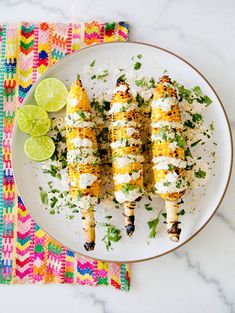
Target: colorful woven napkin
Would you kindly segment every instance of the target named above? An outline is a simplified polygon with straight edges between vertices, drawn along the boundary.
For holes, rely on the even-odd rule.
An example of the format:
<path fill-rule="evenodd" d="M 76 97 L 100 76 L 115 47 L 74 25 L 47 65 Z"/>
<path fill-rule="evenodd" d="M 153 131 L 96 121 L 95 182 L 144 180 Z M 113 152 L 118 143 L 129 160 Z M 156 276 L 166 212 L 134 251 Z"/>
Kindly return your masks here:
<path fill-rule="evenodd" d="M 130 273 L 127 265 L 102 262 L 82 257 L 60 245 L 41 230 L 29 214 L 16 190 L 11 161 L 11 142 L 15 113 L 18 107 L 33 84 L 46 70 L 50 66 L 65 56 L 85 46 L 104 42 L 117 41 L 124 41 L 128 39 L 128 24 L 124 22 L 100 23 L 94 21 L 90 23 L 72 24 L 25 23 L 17 24 L 0 24 L 0 120 L 2 148 L 0 152 L 0 179 L 4 183 L 0 185 L 0 282 L 8 284 L 17 283 L 61 283 L 87 285 L 111 285 L 118 289 L 128 290 L 130 285 Z"/>

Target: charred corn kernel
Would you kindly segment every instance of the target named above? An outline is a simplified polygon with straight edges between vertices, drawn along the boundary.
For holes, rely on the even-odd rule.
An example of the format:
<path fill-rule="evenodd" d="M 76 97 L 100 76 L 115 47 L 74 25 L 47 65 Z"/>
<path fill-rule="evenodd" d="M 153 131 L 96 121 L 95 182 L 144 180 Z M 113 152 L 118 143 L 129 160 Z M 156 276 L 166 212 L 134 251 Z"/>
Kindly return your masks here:
<path fill-rule="evenodd" d="M 163 76 L 155 88 L 152 103 L 151 121 L 152 129 L 152 134 L 151 136 L 152 144 L 154 182 L 154 191 L 166 200 L 167 220 L 167 227 L 170 238 L 174 241 L 178 241 L 181 229 L 178 226 L 178 201 L 185 192 L 187 185 L 185 174 L 185 169 L 186 165 L 185 158 L 185 152 L 184 147 L 185 143 L 181 133 L 182 125 L 180 110 L 177 91 L 169 76 Z"/>
<path fill-rule="evenodd" d="M 84 88 L 80 82 L 80 80 L 77 80 L 71 87 L 68 98 L 67 105 L 67 114 L 71 114 L 79 112 L 80 110 L 83 112 L 91 112 L 91 108 L 89 99 L 87 94 Z"/>
<path fill-rule="evenodd" d="M 86 92 L 80 80 L 77 80 L 71 87 L 68 98 L 66 117 L 66 134 L 67 154 L 68 168 L 70 183 L 70 193 L 72 197 L 79 200 L 79 204 L 82 216 L 83 229 L 85 240 L 84 246 L 86 250 L 93 250 L 95 245 L 95 230 L 94 207 L 98 200 L 100 193 L 100 162 L 96 137 L 96 133 L 95 124 L 92 119 L 92 113 L 89 100 Z"/>
<path fill-rule="evenodd" d="M 142 142 L 140 128 L 141 125 L 138 106 L 135 100 L 129 90 L 129 85 L 124 82 L 118 82 L 112 99 L 110 113 L 112 117 L 110 134 L 113 166 L 113 173 L 115 197 L 119 202 L 124 204 L 125 227 L 128 235 L 132 234 L 134 230 L 134 210 L 136 205 L 136 201 L 142 197 L 143 193 L 143 169 Z"/>

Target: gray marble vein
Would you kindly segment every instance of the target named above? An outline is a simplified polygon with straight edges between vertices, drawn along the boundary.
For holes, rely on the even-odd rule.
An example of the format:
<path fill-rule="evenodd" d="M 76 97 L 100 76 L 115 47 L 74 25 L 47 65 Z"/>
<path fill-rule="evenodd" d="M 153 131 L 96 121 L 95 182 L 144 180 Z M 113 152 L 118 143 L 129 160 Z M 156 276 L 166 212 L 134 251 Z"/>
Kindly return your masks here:
<path fill-rule="evenodd" d="M 225 223 L 228 228 L 232 231 L 235 232 L 235 225 L 233 225 L 233 223 L 226 217 L 220 212 L 217 212 L 215 216 Z"/>
<path fill-rule="evenodd" d="M 107 309 L 107 302 L 104 300 L 102 300 L 98 297 L 97 297 L 95 293 L 91 292 L 84 292 L 80 290 L 76 290 L 76 287 L 74 288 L 75 292 L 75 297 L 77 298 L 81 298 L 81 297 L 86 300 L 87 300 L 92 303 L 92 306 L 96 308 L 100 308 L 100 312 L 105 313 L 112 313 L 108 310 Z"/>
<path fill-rule="evenodd" d="M 220 281 L 214 278 L 212 278 L 208 277 L 201 267 L 200 263 L 199 262 L 193 263 L 190 257 L 189 253 L 185 252 L 186 253 L 182 253 L 177 251 L 173 253 L 177 258 L 182 259 L 184 259 L 188 267 L 191 270 L 195 271 L 202 281 L 207 284 L 213 286 L 216 290 L 220 299 L 221 299 L 226 308 L 226 311 L 230 313 L 234 313 L 235 311 L 235 307 L 233 302 L 229 299 L 225 293 L 225 291 L 222 287 Z"/>

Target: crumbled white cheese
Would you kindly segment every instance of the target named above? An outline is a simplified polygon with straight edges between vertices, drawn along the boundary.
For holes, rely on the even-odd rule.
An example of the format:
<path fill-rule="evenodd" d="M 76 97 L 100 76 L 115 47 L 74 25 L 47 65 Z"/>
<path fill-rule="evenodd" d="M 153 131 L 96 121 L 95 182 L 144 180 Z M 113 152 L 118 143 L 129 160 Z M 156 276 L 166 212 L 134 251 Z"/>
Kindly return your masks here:
<path fill-rule="evenodd" d="M 168 97 L 166 98 L 161 98 L 156 100 L 152 100 L 151 106 L 153 107 L 151 108 L 159 108 L 166 112 L 170 111 L 172 106 L 177 104 L 178 103 L 176 99 L 174 98 Z"/>
<path fill-rule="evenodd" d="M 112 108 L 109 110 L 109 114 L 111 114 L 121 112 L 123 111 L 128 112 L 133 110 L 137 108 L 137 104 L 133 102 L 128 103 L 126 102 L 124 103 L 116 102 L 112 104 Z"/>
<path fill-rule="evenodd" d="M 68 99 L 68 104 L 72 107 L 76 107 L 78 104 L 78 100 L 75 98 L 70 98 L 72 99 Z"/>
<path fill-rule="evenodd" d="M 141 170 L 140 170 L 136 172 L 132 172 L 131 174 L 125 173 L 127 174 L 118 174 L 113 177 L 113 178 L 116 182 L 117 184 L 128 183 L 132 180 L 136 180 L 140 177 L 141 173 Z"/>
<path fill-rule="evenodd" d="M 206 103 L 199 103 L 199 102 L 195 100 L 194 99 L 192 103 L 187 102 L 189 101 L 183 100 L 184 101 L 180 102 L 180 106 L 182 107 L 183 111 L 187 111 L 193 114 L 195 113 L 199 113 L 199 114 L 203 113 L 206 109 L 207 108 L 205 104 Z"/>
<path fill-rule="evenodd" d="M 75 163 L 82 164 L 90 164 L 97 163 L 99 162 L 99 158 L 93 154 L 88 154 L 83 156 L 83 155 L 78 154 L 77 150 L 69 150 L 67 154 L 67 158 L 68 164 L 77 164 Z"/>
<path fill-rule="evenodd" d="M 147 89 L 146 87 L 142 87 L 138 89 L 138 94 L 145 100 L 143 101 L 148 101 L 151 97 L 153 93 L 153 90 L 151 89 Z"/>
<path fill-rule="evenodd" d="M 96 197 L 91 197 L 90 195 L 86 195 L 82 197 L 81 197 L 78 202 L 78 206 L 80 209 L 80 211 L 85 211 L 93 207 L 97 204 L 98 200 L 98 198 Z"/>
<path fill-rule="evenodd" d="M 153 163 L 156 163 L 155 168 L 159 170 L 167 170 L 169 167 L 169 165 L 172 165 L 179 168 L 185 168 L 187 164 L 186 161 L 172 157 L 160 156 L 158 157 L 154 157 L 153 159 Z"/>
<path fill-rule="evenodd" d="M 90 112 L 86 112 L 82 111 L 82 114 L 78 112 L 77 112 L 70 114 L 66 115 L 65 118 L 65 124 L 68 126 L 73 126 L 77 125 L 78 122 L 82 120 L 87 119 L 87 120 L 91 119 L 92 115 Z"/>
<path fill-rule="evenodd" d="M 159 122 L 155 122 L 151 123 L 151 127 L 154 128 L 158 128 L 167 127 L 171 129 L 173 128 L 177 129 L 181 129 L 183 128 L 183 124 L 179 122 L 169 121 L 157 121 Z"/>
<path fill-rule="evenodd" d="M 137 132 L 138 131 L 134 128 L 129 127 L 127 128 L 126 129 L 126 133 L 128 136 L 132 136 L 133 134 Z"/>
<path fill-rule="evenodd" d="M 175 141 L 170 143 L 169 143 L 168 147 L 172 150 L 175 151 L 178 145 L 177 141 Z"/>
<path fill-rule="evenodd" d="M 79 188 L 83 189 L 87 189 L 86 188 L 91 186 L 97 179 L 97 176 L 96 176 L 92 174 L 87 173 L 85 174 L 81 174 L 79 180 Z"/>
<path fill-rule="evenodd" d="M 91 147 L 93 143 L 92 142 L 92 141 L 86 138 L 83 138 L 77 137 L 71 140 L 71 141 L 74 145 L 74 147 L 82 147 L 80 146 L 87 147 Z"/>
<path fill-rule="evenodd" d="M 127 201 L 135 201 L 138 197 L 142 196 L 143 192 L 142 192 L 137 188 L 129 191 L 127 192 L 129 193 L 123 193 L 120 189 L 120 191 L 115 192 L 115 197 L 118 202 L 123 203 Z"/>
<path fill-rule="evenodd" d="M 128 154 L 130 155 L 125 155 L 120 157 L 116 157 L 114 161 L 113 161 L 118 168 L 126 167 L 127 166 L 132 163 L 137 162 L 144 162 L 144 157 L 141 155 L 136 155 Z"/>
<path fill-rule="evenodd" d="M 136 145 L 142 145 L 142 140 L 133 138 L 129 139 L 124 139 L 115 141 L 111 143 L 111 147 L 114 149 L 121 147 L 124 147 Z"/>
<path fill-rule="evenodd" d="M 114 94 L 118 92 L 126 92 L 127 90 L 127 86 L 122 84 L 119 85 L 119 86 L 115 88 L 113 92 Z"/>
<path fill-rule="evenodd" d="M 178 176 L 176 172 L 170 172 L 166 175 L 165 179 L 169 182 L 173 183 L 177 183 L 176 182 L 178 178 Z"/>
<path fill-rule="evenodd" d="M 167 139 L 163 139 L 163 133 L 159 131 L 157 132 L 152 134 L 151 136 L 151 140 L 154 141 L 167 141 L 165 140 L 169 141 L 172 140 L 172 141 L 174 140 L 176 135 L 180 135 L 179 133 L 170 131 L 165 131 L 164 134 L 165 134 Z"/>
<path fill-rule="evenodd" d="M 180 192 L 186 189 L 187 185 L 186 184 L 186 180 L 184 179 L 180 176 L 175 173 L 175 176 L 174 173 L 170 173 L 166 175 L 165 179 L 161 180 L 161 181 L 156 183 L 154 187 L 156 188 L 157 193 L 162 194 L 172 193 L 176 192 Z M 177 187 L 177 183 L 180 182 L 180 186 Z"/>

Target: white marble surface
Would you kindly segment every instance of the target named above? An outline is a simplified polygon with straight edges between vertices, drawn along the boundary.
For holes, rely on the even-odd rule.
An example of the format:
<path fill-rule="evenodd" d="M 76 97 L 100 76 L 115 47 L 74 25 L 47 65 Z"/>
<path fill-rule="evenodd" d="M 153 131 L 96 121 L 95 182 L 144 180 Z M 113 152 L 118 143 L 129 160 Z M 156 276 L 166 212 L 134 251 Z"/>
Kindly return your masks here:
<path fill-rule="evenodd" d="M 140 312 L 162 312 L 186 313 L 211 312 L 216 313 L 235 312 L 235 247 L 234 243 L 235 229 L 234 198 L 235 178 L 232 179 L 228 192 L 219 210 L 209 224 L 196 238 L 173 254 L 145 263 L 134 264 L 132 268 L 132 287 L 129 293 L 115 291 L 111 288 L 97 288 L 73 286 L 0 286 L 0 312 L 10 313 L 55 312 L 84 313 L 88 312 L 101 313 Z M 235 21 L 234 17 L 235 9 L 235 0 L 180 0 L 176 1 L 170 0 L 102 0 L 0 0 L 0 21 L 11 22 L 26 20 L 67 21 L 96 19 L 103 20 L 129 20 L 131 29 L 130 39 L 149 42 L 170 49 L 185 58 L 197 67 L 209 80 L 218 92 L 224 104 L 231 121 L 235 121 L 235 111 L 234 107 L 235 93 L 233 86 L 235 78 Z"/>

